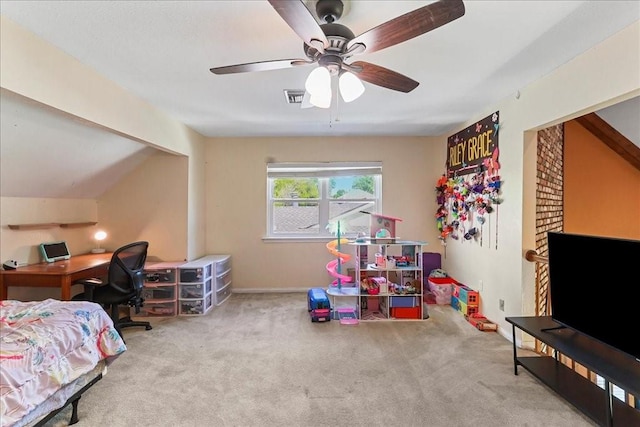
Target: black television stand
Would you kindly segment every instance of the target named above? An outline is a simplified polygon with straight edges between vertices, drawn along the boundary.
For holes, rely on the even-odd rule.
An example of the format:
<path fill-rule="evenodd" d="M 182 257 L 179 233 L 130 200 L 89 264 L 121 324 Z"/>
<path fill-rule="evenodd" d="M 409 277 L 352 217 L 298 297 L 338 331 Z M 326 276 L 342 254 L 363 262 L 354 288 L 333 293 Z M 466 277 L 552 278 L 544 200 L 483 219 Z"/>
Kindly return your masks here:
<path fill-rule="evenodd" d="M 567 326 L 559 325 L 558 326 L 550 327 L 541 329 L 541 332 L 546 332 L 550 331 L 557 330 L 565 329 L 566 327 Z"/>
<path fill-rule="evenodd" d="M 610 427 L 640 426 L 640 409 L 636 409 L 613 396 L 612 389 L 613 383 L 636 398 L 640 398 L 640 362 L 625 353 L 604 344 L 570 328 L 559 328 L 560 324 L 552 320 L 550 316 L 533 316 L 531 317 L 506 317 L 506 321 L 512 324 L 514 369 L 514 374 L 518 376 L 518 366 L 522 366 L 535 377 L 600 425 Z M 554 356 L 518 356 L 515 337 L 516 328 L 534 337 L 554 349 Z M 605 382 L 604 390 L 558 360 L 561 353 L 602 377 Z"/>

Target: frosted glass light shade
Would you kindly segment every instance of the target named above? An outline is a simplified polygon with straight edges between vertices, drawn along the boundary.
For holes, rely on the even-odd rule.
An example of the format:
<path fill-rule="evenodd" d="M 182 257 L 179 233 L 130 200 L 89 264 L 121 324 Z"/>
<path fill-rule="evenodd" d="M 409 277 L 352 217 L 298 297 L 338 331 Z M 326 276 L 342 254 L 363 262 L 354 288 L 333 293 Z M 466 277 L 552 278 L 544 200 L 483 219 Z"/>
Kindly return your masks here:
<path fill-rule="evenodd" d="M 361 81 L 353 73 L 349 72 L 345 72 L 340 75 L 339 81 L 339 85 L 340 93 L 344 101 L 348 103 L 356 99 L 361 96 L 365 92 L 365 88 Z"/>
<path fill-rule="evenodd" d="M 328 69 L 322 66 L 319 66 L 310 73 L 305 83 L 305 88 L 312 96 L 315 95 L 323 96 L 324 93 L 328 90 L 330 90 L 331 84 L 331 77 Z"/>
<path fill-rule="evenodd" d="M 330 85 L 324 92 L 315 94 L 311 93 L 309 102 L 313 105 L 320 108 L 329 108 L 331 104 L 332 95 Z"/>
<path fill-rule="evenodd" d="M 311 108 L 315 106 L 310 102 L 311 94 L 307 91 L 305 90 L 302 101 L 301 102 L 301 108 L 304 109 Z"/>
<path fill-rule="evenodd" d="M 95 239 L 97 243 L 97 247 L 91 250 L 92 253 L 103 253 L 106 251 L 105 249 L 100 247 L 100 242 L 107 238 L 107 233 L 103 231 L 99 231 L 95 233 L 94 238 Z"/>

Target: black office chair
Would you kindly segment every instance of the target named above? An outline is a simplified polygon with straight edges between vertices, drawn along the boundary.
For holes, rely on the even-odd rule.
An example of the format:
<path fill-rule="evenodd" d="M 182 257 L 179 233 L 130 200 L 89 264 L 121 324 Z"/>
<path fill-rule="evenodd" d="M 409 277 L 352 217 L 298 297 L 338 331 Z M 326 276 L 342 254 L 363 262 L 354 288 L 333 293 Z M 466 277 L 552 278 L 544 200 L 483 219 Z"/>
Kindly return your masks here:
<path fill-rule="evenodd" d="M 134 326 L 145 327 L 146 330 L 152 330 L 150 322 L 138 321 L 133 321 L 130 316 L 120 317 L 119 308 L 123 305 L 135 308 L 135 314 L 139 313 L 144 301 L 141 295 L 145 276 L 143 272 L 147 255 L 147 251 L 149 243 L 145 241 L 138 241 L 118 248 L 112 255 L 108 271 L 106 282 L 98 278 L 79 279 L 73 284 L 83 284 L 84 292 L 74 296 L 72 300 L 84 300 L 99 303 L 106 310 L 110 309 L 110 316 L 118 333 L 123 337 L 122 328 Z"/>

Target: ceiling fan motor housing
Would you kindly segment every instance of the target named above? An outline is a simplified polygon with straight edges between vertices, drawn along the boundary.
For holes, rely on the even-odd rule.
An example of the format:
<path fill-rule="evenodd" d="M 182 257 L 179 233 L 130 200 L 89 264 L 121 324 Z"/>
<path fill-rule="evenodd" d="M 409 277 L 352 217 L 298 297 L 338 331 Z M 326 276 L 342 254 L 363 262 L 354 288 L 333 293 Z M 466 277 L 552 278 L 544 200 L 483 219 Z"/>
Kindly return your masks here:
<path fill-rule="evenodd" d="M 316 4 L 316 13 L 319 19 L 324 22 L 328 23 L 332 23 L 338 20 L 342 15 L 344 11 L 344 6 L 342 0 L 318 0 Z"/>
<path fill-rule="evenodd" d="M 328 48 L 325 48 L 325 51 L 331 53 L 336 53 L 340 54 L 345 52 L 347 43 L 355 37 L 354 33 L 347 27 L 343 25 L 335 23 L 329 23 L 327 24 L 322 24 L 321 27 L 330 44 Z M 316 60 L 320 54 L 317 49 L 304 43 L 303 44 L 303 48 L 306 55 L 309 59 Z"/>

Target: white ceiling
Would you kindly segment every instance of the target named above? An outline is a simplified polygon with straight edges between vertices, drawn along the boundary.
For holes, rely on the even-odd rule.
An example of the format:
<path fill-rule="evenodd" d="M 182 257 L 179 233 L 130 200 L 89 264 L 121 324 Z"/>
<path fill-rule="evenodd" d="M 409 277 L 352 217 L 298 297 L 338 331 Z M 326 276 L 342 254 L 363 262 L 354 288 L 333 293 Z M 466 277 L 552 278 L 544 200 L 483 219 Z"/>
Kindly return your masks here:
<path fill-rule="evenodd" d="M 302 89 L 312 66 L 230 75 L 214 75 L 208 70 L 212 67 L 277 59 L 304 58 L 302 41 L 266 0 L 221 1 L 0 1 L 0 13 L 78 59 L 142 99 L 204 135 L 212 137 L 239 136 L 447 135 L 489 105 L 495 104 L 631 24 L 640 19 L 640 1 L 502 1 L 467 0 L 465 16 L 421 36 L 377 52 L 352 57 L 394 70 L 421 83 L 415 90 L 407 94 L 367 84 L 364 96 L 349 104 L 340 103 L 326 110 L 285 103 L 284 89 Z M 96 197 L 115 180 L 149 154 L 141 145 L 33 103 L 11 97 L 3 89 L 0 115 L 2 160 L 0 192 L 3 196 L 46 197 Z M 358 35 L 384 22 L 433 2 L 429 1 L 346 0 L 344 16 L 338 21 Z M 630 113 L 611 108 L 607 122 Z M 637 116 L 630 138 L 640 146 Z M 47 187 L 25 177 L 46 176 Z M 53 160 L 64 161 L 64 172 L 54 170 Z M 314 0 L 307 0 L 308 8 L 313 9 Z M 34 163 L 25 168 L 24 158 Z"/>
<path fill-rule="evenodd" d="M 637 146 L 640 147 L 640 97 L 636 97 L 631 99 L 597 111 L 596 114 Z"/>
<path fill-rule="evenodd" d="M 0 170 L 0 195 L 7 197 L 93 198 L 102 194 L 156 150 L 134 141 L 116 135 L 35 103 L 2 90 L 0 98 L 1 123 L 0 130 L 0 158 L 2 162 Z"/>
<path fill-rule="evenodd" d="M 314 66 L 220 76 L 208 71 L 211 67 L 277 59 L 304 58 L 303 42 L 266 0 L 239 1 L 15 1 L 1 0 L 0 11 L 4 16 L 25 27 L 133 93 L 206 136 L 355 135 L 440 135 L 450 132 L 487 106 L 507 97 L 640 18 L 639 1 L 502 1 L 465 1 L 466 12 L 463 17 L 423 35 L 380 51 L 351 58 L 371 62 L 401 73 L 421 83 L 415 90 L 406 94 L 365 83 L 366 93 L 356 101 L 326 110 L 286 104 L 284 89 L 302 89 L 307 76 Z M 358 35 L 388 20 L 433 2 L 420 0 L 408 1 L 346 1 L 347 11 L 339 21 Z"/>

